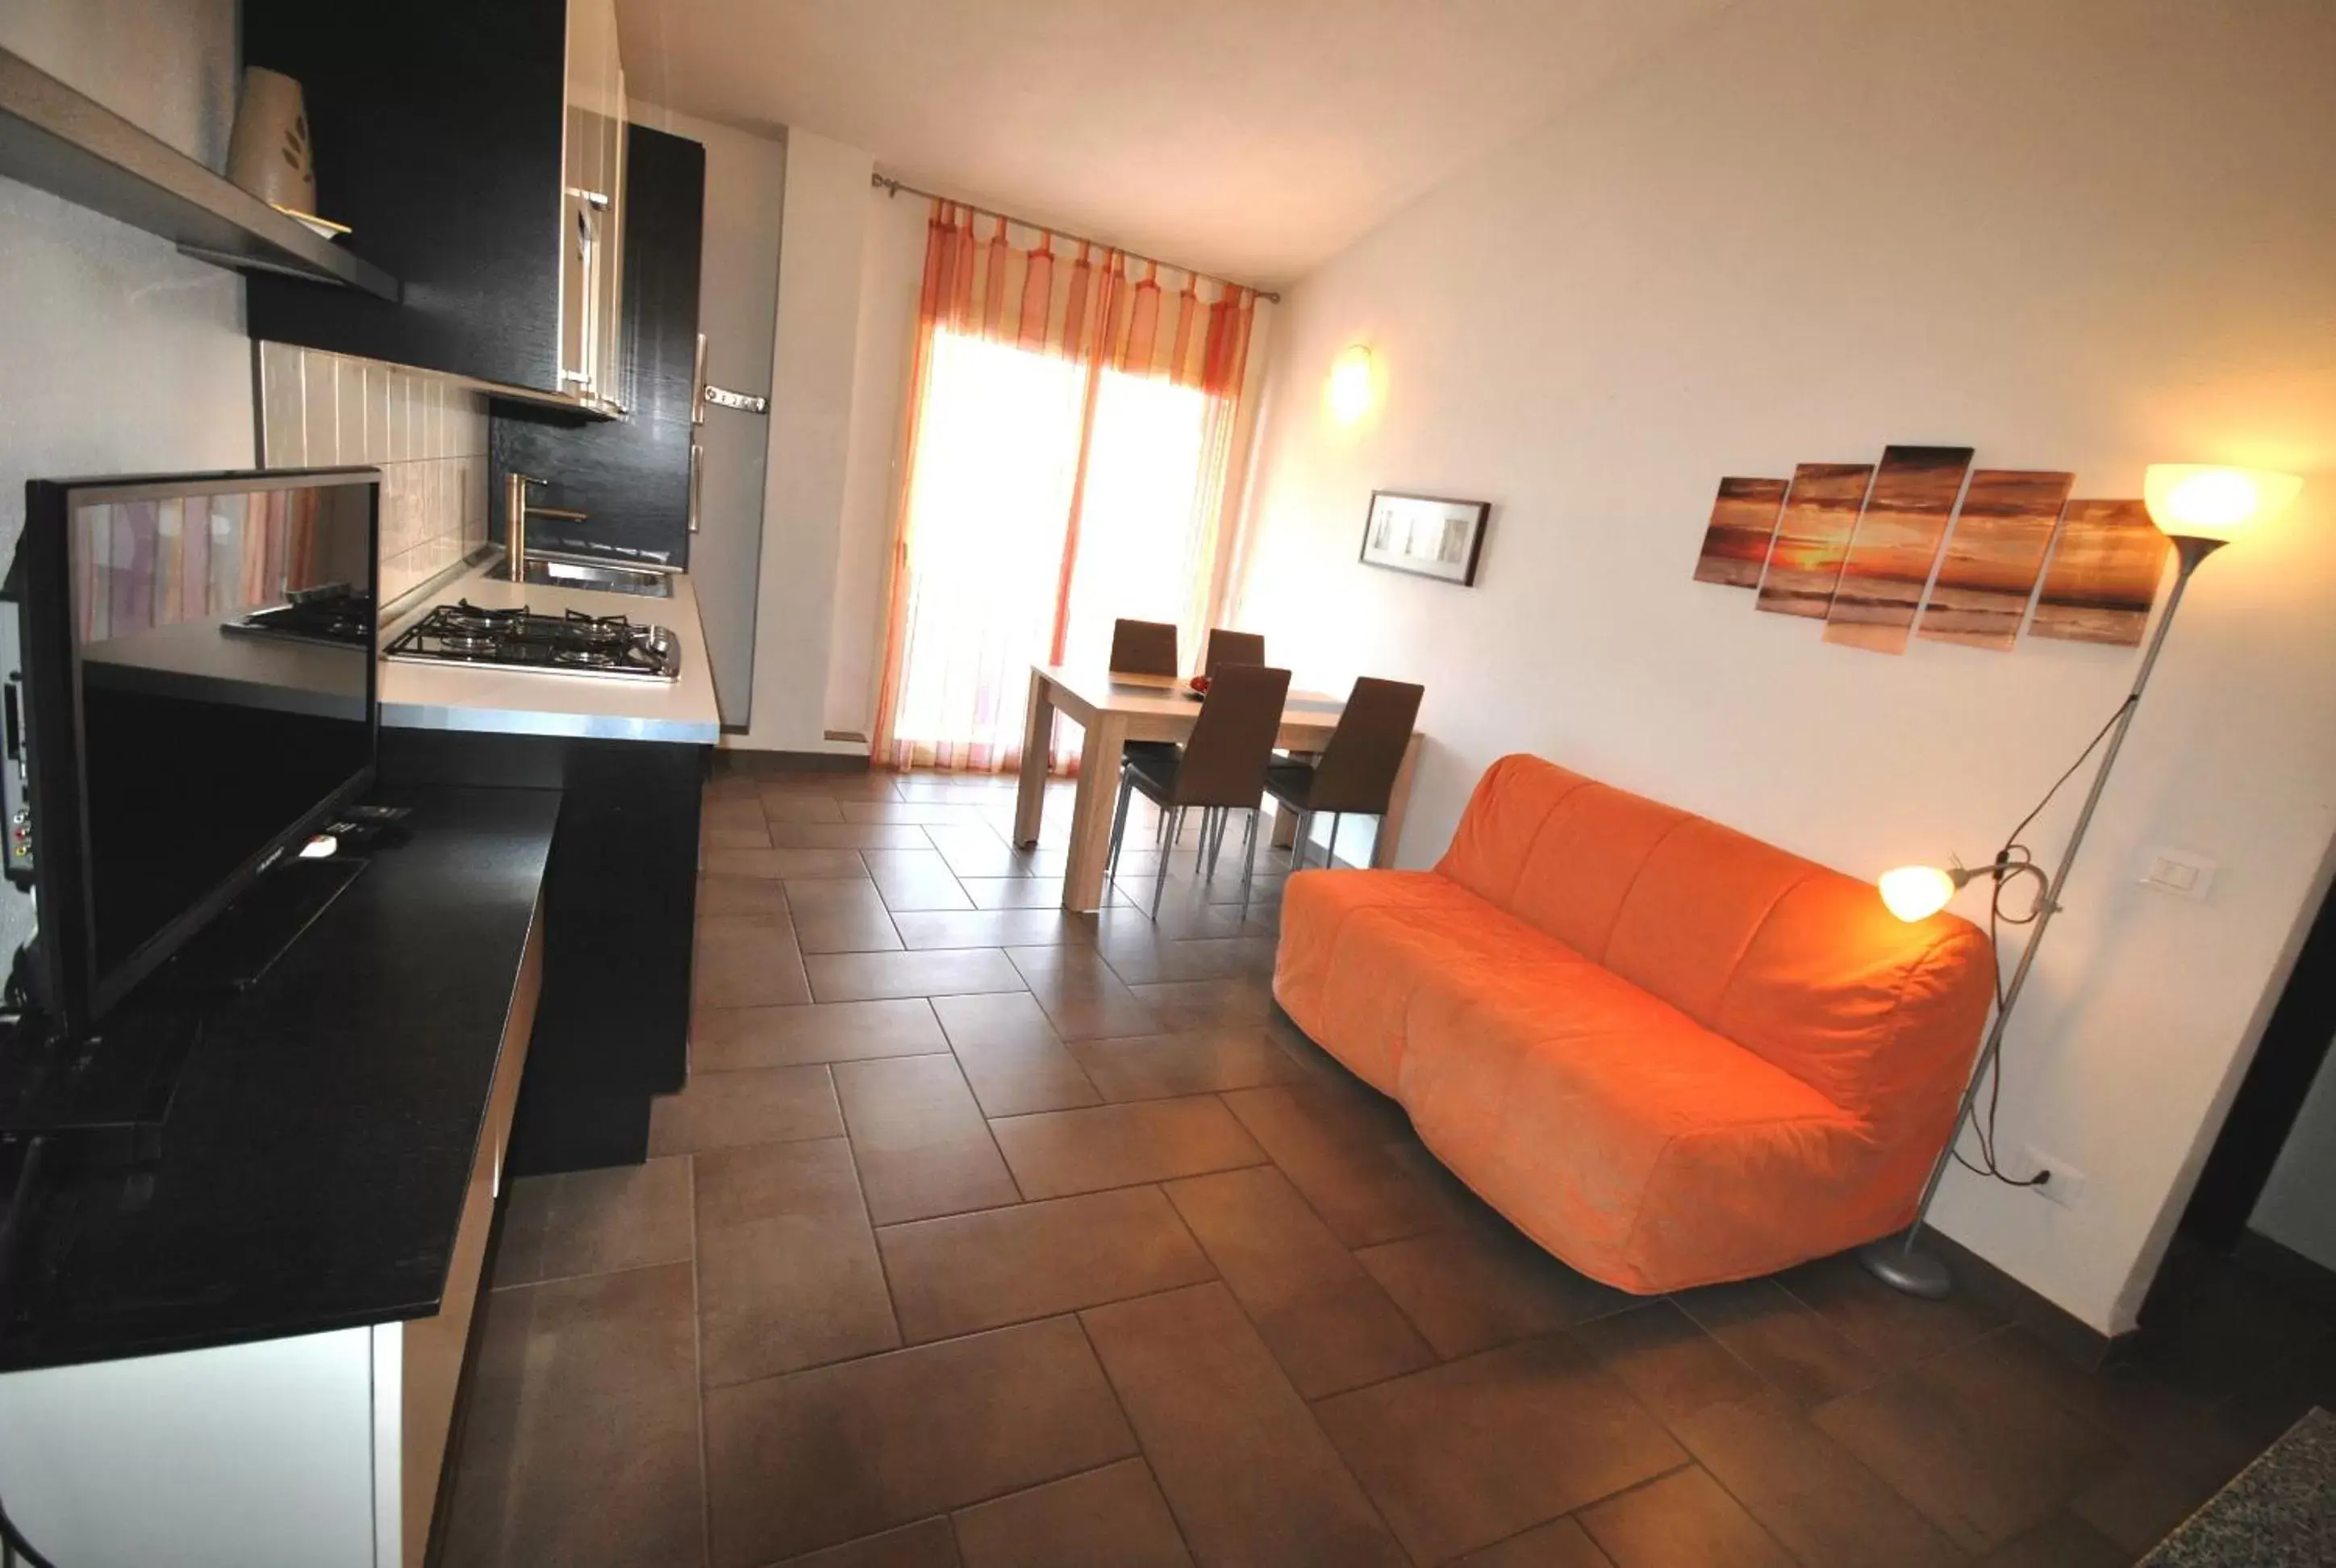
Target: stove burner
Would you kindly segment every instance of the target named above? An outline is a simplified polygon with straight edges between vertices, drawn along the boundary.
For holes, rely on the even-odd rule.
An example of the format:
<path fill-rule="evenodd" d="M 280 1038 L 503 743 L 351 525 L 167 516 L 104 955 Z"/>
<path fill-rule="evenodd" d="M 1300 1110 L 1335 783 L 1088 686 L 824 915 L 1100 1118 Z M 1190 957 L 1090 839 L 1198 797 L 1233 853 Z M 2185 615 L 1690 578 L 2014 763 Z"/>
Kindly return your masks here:
<path fill-rule="evenodd" d="M 503 609 L 481 608 L 464 601 L 433 609 L 393 640 L 384 657 L 402 661 L 483 664 L 548 673 L 649 681 L 670 681 L 678 677 L 679 650 L 671 633 L 664 628 L 636 624 L 621 614 L 595 616 L 571 610 L 559 616 L 533 613 L 523 607 Z"/>

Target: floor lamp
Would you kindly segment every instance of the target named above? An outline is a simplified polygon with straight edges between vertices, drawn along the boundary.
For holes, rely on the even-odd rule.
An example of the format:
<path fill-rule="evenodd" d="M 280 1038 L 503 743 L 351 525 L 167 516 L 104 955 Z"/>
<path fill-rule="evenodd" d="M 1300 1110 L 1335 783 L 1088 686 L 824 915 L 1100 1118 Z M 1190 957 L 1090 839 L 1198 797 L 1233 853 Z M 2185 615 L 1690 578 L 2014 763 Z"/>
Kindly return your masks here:
<path fill-rule="evenodd" d="M 2178 556 L 2178 575 L 2126 701 L 2106 731 L 2107 745 L 2055 872 L 2042 883 L 2027 942 L 2000 1000 L 1947 1140 L 1926 1181 L 1913 1224 L 1901 1235 L 1869 1244 L 1857 1256 L 1868 1271 L 1902 1292 L 1935 1300 L 1951 1293 L 1952 1280 L 1943 1261 L 1917 1246 L 1918 1238 L 1963 1131 L 2000 1054 L 2008 1023 L 2089 824 L 2190 579 L 2203 560 L 2242 531 L 2282 510 L 2302 488 L 2300 477 L 2261 471 L 2197 465 L 2153 465 L 2146 471 L 2145 491 L 2150 518 L 2173 542 Z M 1967 882 L 1985 877 L 1999 883 L 2017 874 L 2044 875 L 2032 862 L 2002 857 L 1979 869 L 1902 866 L 1879 878 L 1880 891 L 1890 911 L 1903 920 L 1920 920 L 1937 911 Z"/>

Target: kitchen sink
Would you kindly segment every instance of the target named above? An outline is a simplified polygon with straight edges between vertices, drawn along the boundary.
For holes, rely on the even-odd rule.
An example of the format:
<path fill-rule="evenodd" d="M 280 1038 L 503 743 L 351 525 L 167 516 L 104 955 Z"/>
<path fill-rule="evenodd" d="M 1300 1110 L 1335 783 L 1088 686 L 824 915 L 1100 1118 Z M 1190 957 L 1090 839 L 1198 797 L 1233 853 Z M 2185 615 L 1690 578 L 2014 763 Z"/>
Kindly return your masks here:
<path fill-rule="evenodd" d="M 524 581 L 541 585 L 665 598 L 672 597 L 671 573 L 609 563 L 579 561 L 530 556 L 524 570 Z"/>

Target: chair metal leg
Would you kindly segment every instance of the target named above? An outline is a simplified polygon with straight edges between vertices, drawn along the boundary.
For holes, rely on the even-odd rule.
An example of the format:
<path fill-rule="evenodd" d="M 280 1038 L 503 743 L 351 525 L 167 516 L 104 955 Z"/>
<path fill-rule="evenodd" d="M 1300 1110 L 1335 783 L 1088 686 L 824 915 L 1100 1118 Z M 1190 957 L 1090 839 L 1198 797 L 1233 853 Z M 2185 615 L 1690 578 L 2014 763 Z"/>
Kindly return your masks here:
<path fill-rule="evenodd" d="M 1153 896 L 1150 907 L 1149 917 L 1155 925 L 1168 870 L 1169 854 L 1163 852 L 1158 859 Z M 1171 847 L 1181 834 L 1183 808 L 1175 808 L 1173 815 L 1174 830 L 1170 840 Z"/>
<path fill-rule="evenodd" d="M 1245 926 L 1250 906 L 1259 830 L 1260 809 L 1252 808 L 1249 815 L 1244 842 L 1244 861 L 1241 878 L 1241 924 Z"/>
<path fill-rule="evenodd" d="M 1301 810 L 1298 814 L 1298 821 L 1292 844 L 1292 871 L 1305 869 L 1305 858 L 1309 842 L 1310 828 L 1313 813 Z"/>
<path fill-rule="evenodd" d="M 1107 859 L 1106 884 L 1114 884 L 1128 815 L 1131 810 L 1133 789 L 1133 775 L 1123 768 Z"/>
<path fill-rule="evenodd" d="M 1332 823 L 1326 850 L 1325 869 L 1336 869 L 1335 848 L 1342 814 L 1335 812 L 1332 814 Z"/>
<path fill-rule="evenodd" d="M 1229 823 L 1230 808 L 1220 807 L 1213 810 L 1210 814 L 1212 823 L 1211 830 L 1204 833 L 1202 847 L 1206 854 L 1206 870 L 1202 880 L 1205 882 L 1212 882 L 1217 867 L 1224 833 Z"/>

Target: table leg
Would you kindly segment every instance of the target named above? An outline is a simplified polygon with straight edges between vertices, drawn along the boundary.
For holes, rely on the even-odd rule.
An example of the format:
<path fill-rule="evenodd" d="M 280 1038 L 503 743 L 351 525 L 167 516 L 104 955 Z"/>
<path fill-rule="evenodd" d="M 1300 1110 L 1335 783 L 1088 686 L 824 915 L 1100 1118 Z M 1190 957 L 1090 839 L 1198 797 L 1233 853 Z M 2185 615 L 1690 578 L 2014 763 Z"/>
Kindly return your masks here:
<path fill-rule="evenodd" d="M 1378 868 L 1392 867 L 1401 835 L 1421 744 L 1421 735 L 1415 730 L 1407 745 L 1390 793 L 1387 810 L 1378 826 L 1373 851 L 1372 865 Z"/>
<path fill-rule="evenodd" d="M 1127 723 L 1124 716 L 1099 711 L 1085 726 L 1062 906 L 1076 913 L 1098 911 L 1104 904 L 1105 865 Z"/>
<path fill-rule="evenodd" d="M 1035 669 L 1031 674 L 1025 741 L 1017 796 L 1013 842 L 1024 846 L 1034 845 L 1040 837 L 1055 709 L 1051 698 L 1051 683 Z"/>

